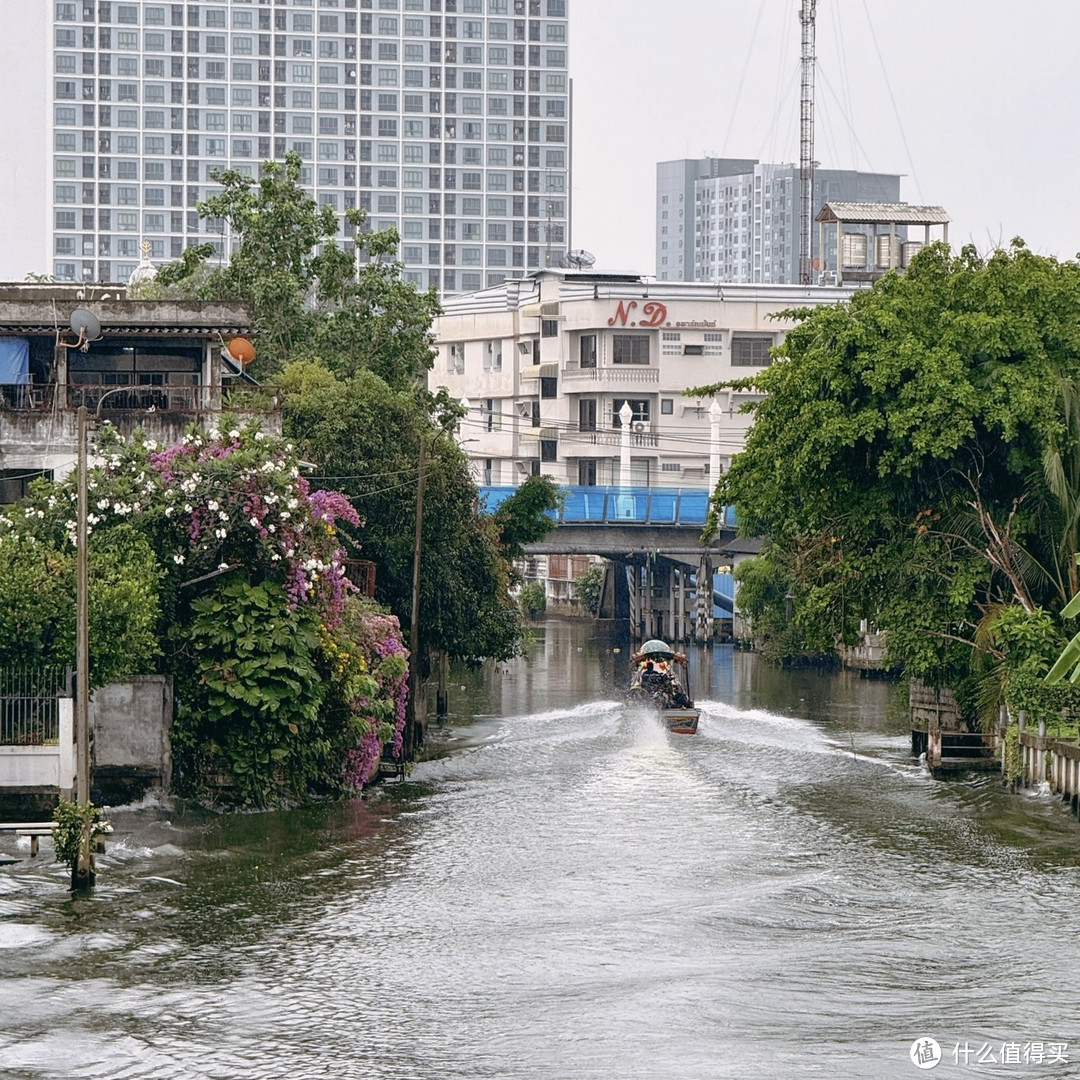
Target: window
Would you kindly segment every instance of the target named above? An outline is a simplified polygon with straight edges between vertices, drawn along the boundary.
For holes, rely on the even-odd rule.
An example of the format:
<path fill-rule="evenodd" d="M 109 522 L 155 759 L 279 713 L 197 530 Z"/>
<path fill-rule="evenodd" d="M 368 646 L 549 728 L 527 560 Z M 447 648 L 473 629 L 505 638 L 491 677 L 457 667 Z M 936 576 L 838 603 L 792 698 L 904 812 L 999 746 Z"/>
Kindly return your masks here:
<path fill-rule="evenodd" d="M 661 415 L 673 415 L 673 399 L 667 398 L 662 398 L 660 402 L 660 409 Z"/>
<path fill-rule="evenodd" d="M 612 359 L 614 364 L 626 364 L 645 365 L 649 364 L 649 354 L 650 336 L 646 334 L 615 334 L 613 338 L 613 350 Z"/>
<path fill-rule="evenodd" d="M 597 430 L 597 404 L 596 399 L 588 398 L 583 398 L 579 400 L 579 422 L 578 427 L 580 432 L 592 432 Z"/>
<path fill-rule="evenodd" d="M 597 365 L 597 334 L 583 334 L 580 339 L 579 350 L 579 364 L 581 368 L 595 368 Z"/>
<path fill-rule="evenodd" d="M 646 399 L 630 399 L 614 398 L 612 404 L 613 411 L 612 418 L 612 425 L 617 428 L 621 427 L 621 418 L 620 413 L 624 404 L 628 404 L 632 411 L 631 422 L 649 422 L 650 416 L 650 401 Z"/>
<path fill-rule="evenodd" d="M 544 462 L 554 462 L 558 460 L 557 455 L 557 440 L 546 440 L 542 439 L 540 442 L 540 460 Z"/>
<path fill-rule="evenodd" d="M 731 365 L 736 366 L 768 366 L 770 362 L 770 350 L 774 343 L 773 335 L 753 335 L 745 334 L 739 335 L 733 334 L 731 341 Z"/>
<path fill-rule="evenodd" d="M 558 337 L 558 319 L 542 319 L 541 324 L 541 337 Z"/>

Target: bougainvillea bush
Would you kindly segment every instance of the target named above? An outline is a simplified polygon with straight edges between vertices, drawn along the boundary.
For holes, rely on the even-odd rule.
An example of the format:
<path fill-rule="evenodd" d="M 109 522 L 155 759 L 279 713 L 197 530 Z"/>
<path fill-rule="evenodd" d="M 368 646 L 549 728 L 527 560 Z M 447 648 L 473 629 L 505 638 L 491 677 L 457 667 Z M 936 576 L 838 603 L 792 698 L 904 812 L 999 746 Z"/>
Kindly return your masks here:
<path fill-rule="evenodd" d="M 343 534 L 362 525 L 355 507 L 340 493 L 311 489 L 290 446 L 252 426 L 190 433 L 174 446 L 159 446 L 139 433 L 127 442 L 107 427 L 98 441 L 102 464 L 90 474 L 90 553 L 135 551 L 129 576 L 152 584 L 157 618 L 155 645 L 140 658 L 160 652 L 159 667 L 175 677 L 176 714 L 171 738 L 180 789 L 256 806 L 357 789 L 373 777 L 382 752 L 401 755 L 406 659 L 396 621 L 356 602 L 343 566 Z M 75 542 L 74 477 L 62 484 L 39 485 L 32 497 L 0 519 L 0 554 L 10 559 L 12 547 L 25 552 L 31 575 L 53 554 L 63 568 L 70 562 Z M 91 666 L 117 674 L 107 629 L 91 638 Z M 69 642 L 65 625 L 34 628 L 44 659 L 71 662 L 66 656 L 48 656 L 48 641 Z M 115 541 L 133 531 L 143 546 Z"/>

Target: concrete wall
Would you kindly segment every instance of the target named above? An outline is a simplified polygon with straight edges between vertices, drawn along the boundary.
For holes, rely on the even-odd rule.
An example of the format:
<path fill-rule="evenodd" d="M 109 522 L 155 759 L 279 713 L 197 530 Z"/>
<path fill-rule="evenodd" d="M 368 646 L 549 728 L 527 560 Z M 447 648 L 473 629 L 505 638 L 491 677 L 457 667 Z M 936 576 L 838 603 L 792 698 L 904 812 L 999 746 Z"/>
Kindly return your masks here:
<path fill-rule="evenodd" d="M 151 786 L 167 788 L 171 777 L 172 765 L 169 731 L 173 714 L 173 694 L 171 678 L 156 675 L 138 677 L 126 683 L 111 684 L 96 691 L 90 700 L 90 723 L 93 736 L 92 789 L 101 793 L 104 801 L 113 802 L 138 798 Z"/>

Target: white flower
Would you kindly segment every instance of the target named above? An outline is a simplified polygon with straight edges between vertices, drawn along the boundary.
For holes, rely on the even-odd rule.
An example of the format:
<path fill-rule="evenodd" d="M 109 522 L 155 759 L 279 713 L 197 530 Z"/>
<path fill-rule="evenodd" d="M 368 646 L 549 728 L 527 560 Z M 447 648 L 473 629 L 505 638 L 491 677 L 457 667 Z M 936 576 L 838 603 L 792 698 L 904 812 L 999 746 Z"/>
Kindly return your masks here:
<path fill-rule="evenodd" d="M 274 533 L 276 531 L 276 527 L 274 524 L 270 524 L 266 527 L 270 533 Z"/>
<path fill-rule="evenodd" d="M 282 511 L 280 514 L 280 520 L 288 520 L 291 516 L 289 511 Z"/>
<path fill-rule="evenodd" d="M 265 439 L 266 435 L 261 431 L 255 432 L 254 439 L 257 441 L 261 441 Z"/>
<path fill-rule="evenodd" d="M 226 529 L 221 528 L 215 529 L 215 536 L 220 539 L 224 539 L 227 535 Z"/>
<path fill-rule="evenodd" d="M 192 504 L 188 503 L 184 505 L 184 513 L 192 513 L 193 511 Z"/>
<path fill-rule="evenodd" d="M 237 429 L 233 429 L 228 432 L 230 439 L 237 439 L 240 435 L 240 431 Z"/>
<path fill-rule="evenodd" d="M 169 518 L 171 517 L 173 513 L 175 508 L 171 506 L 166 507 L 164 512 L 166 517 Z"/>
<path fill-rule="evenodd" d="M 178 565 L 182 565 L 185 561 L 185 557 L 182 553 L 178 553 L 173 555 L 174 562 Z"/>
<path fill-rule="evenodd" d="M 208 510 L 215 511 L 219 511 L 220 505 L 216 500 L 212 499 L 207 502 Z"/>
<path fill-rule="evenodd" d="M 110 504 L 108 498 L 104 498 L 98 501 L 97 506 L 100 509 L 108 509 Z"/>
<path fill-rule="evenodd" d="M 229 516 L 226 512 L 222 511 L 219 514 L 219 519 L 224 522 L 226 522 L 229 520 Z"/>
<path fill-rule="evenodd" d="M 229 569 L 229 565 L 227 562 L 223 562 L 218 565 L 218 570 L 225 570 Z"/>

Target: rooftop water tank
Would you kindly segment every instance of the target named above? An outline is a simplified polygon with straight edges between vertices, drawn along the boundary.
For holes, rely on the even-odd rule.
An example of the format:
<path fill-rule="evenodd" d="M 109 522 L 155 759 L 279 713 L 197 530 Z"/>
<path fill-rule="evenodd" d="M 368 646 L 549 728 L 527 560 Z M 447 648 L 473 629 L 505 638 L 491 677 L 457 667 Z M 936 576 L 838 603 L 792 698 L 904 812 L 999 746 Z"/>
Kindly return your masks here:
<path fill-rule="evenodd" d="M 875 237 L 876 266 L 881 269 L 888 269 L 899 265 L 900 248 L 898 238 L 890 234 L 882 234 Z"/>
<path fill-rule="evenodd" d="M 907 241 L 902 244 L 901 251 L 901 264 L 905 269 L 910 265 L 911 261 L 922 249 L 924 245 L 922 241 Z"/>
<path fill-rule="evenodd" d="M 843 268 L 856 270 L 865 269 L 867 262 L 867 236 L 862 233 L 843 233 L 841 241 L 841 263 Z"/>

